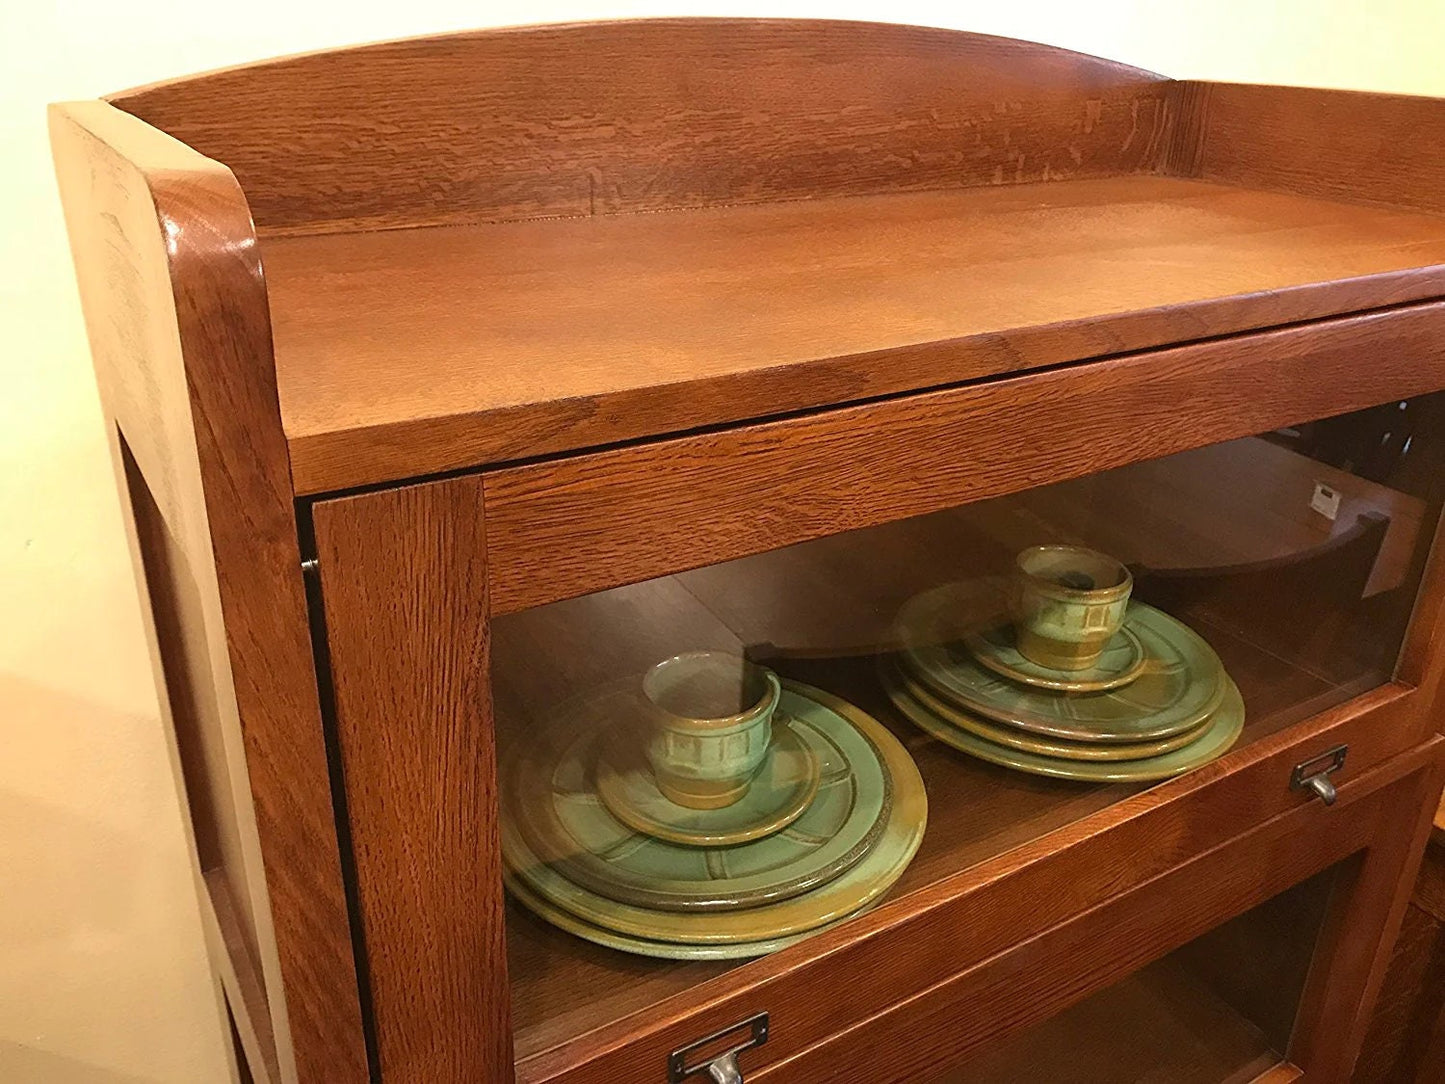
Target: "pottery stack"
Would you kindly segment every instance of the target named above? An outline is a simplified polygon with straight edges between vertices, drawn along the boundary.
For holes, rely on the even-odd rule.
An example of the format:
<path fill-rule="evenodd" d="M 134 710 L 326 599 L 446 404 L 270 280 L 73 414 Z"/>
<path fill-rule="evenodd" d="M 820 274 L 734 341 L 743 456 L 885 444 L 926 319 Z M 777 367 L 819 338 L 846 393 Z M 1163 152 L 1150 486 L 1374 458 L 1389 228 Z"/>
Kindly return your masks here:
<path fill-rule="evenodd" d="M 1175 775 L 1219 757 L 1233 745 L 1243 729 L 1244 707 L 1239 691 L 1208 642 L 1176 618 L 1131 598 L 1132 581 L 1125 567 L 1105 555 L 1077 547 L 1040 546 L 1021 552 L 1011 581 L 992 578 L 944 585 L 916 596 L 903 607 L 897 621 L 898 653 L 884 663 L 883 682 L 892 702 L 909 720 L 940 741 L 987 761 L 1033 774 L 1098 782 L 1154 780 Z"/>
<path fill-rule="evenodd" d="M 897 739 L 863 711 L 821 690 L 786 681 L 734 656 L 700 651 L 662 661 L 640 679 L 621 681 L 569 703 L 502 772 L 502 841 L 508 887 L 519 902 L 553 925 L 598 944 L 642 955 L 681 959 L 722 959 L 766 954 L 874 905 L 910 864 L 926 823 L 926 795 L 917 769 Z"/>

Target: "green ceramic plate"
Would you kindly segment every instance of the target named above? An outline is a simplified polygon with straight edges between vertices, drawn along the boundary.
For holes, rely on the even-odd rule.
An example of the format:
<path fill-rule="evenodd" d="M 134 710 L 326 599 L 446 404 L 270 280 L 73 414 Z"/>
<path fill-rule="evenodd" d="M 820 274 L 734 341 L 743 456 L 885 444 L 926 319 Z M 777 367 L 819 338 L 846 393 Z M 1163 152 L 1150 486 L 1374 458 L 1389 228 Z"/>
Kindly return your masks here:
<path fill-rule="evenodd" d="M 861 860 L 884 830 L 892 788 L 891 778 L 868 736 L 838 713 L 791 690 L 784 692 L 780 706 L 792 719 L 791 729 L 807 744 L 821 771 L 815 799 L 795 822 L 776 834 L 735 846 L 703 848 L 673 843 L 636 831 L 614 817 L 597 793 L 594 771 L 599 744 L 611 741 L 617 728 L 631 726 L 634 701 L 625 691 L 586 701 L 556 722 L 562 731 L 576 734 L 555 760 L 546 755 L 547 743 L 536 743 L 506 777 L 507 808 L 529 850 L 570 880 L 598 895 L 642 908 L 676 910 L 728 910 L 775 902 L 810 891 L 836 877 Z"/>
<path fill-rule="evenodd" d="M 894 793 L 882 832 L 866 856 L 845 873 L 800 896 L 744 909 L 714 911 L 668 911 L 636 906 L 608 898 L 576 884 L 539 857 L 521 835 L 511 817 L 502 818 L 503 854 L 511 874 L 532 895 L 588 924 L 629 938 L 683 945 L 755 945 L 807 932 L 852 915 L 874 903 L 903 873 L 921 842 L 927 818 L 927 801 L 922 779 L 905 749 L 887 729 L 860 710 L 820 690 L 790 682 L 785 684 L 784 708 L 797 717 L 835 716 L 857 730 L 881 756 Z"/>
<path fill-rule="evenodd" d="M 1094 665 L 1078 671 L 1065 671 L 1040 665 L 1026 658 L 1017 647 L 1012 624 L 1001 620 L 978 632 L 965 635 L 964 643 L 977 661 L 987 668 L 1009 679 L 1030 686 L 1062 692 L 1098 692 L 1122 687 L 1137 678 L 1145 668 L 1147 656 L 1137 634 L 1126 626 L 1109 641 Z"/>
<path fill-rule="evenodd" d="M 906 670 L 930 690 L 958 706 L 1021 730 L 1077 741 L 1134 743 L 1163 738 L 1194 729 L 1218 706 L 1224 694 L 1222 666 L 1212 648 L 1192 630 L 1170 616 L 1142 603 L 1131 603 L 1125 623 L 1143 644 L 1148 660 L 1141 674 L 1125 687 L 1094 693 L 1064 693 L 1017 684 L 982 666 L 949 632 L 959 589 L 948 584 L 915 597 L 906 604 L 898 617 L 899 639 L 905 645 L 900 657 Z"/>
<path fill-rule="evenodd" d="M 926 689 L 890 660 L 883 663 L 885 685 L 892 691 L 896 687 L 940 719 L 970 732 L 987 741 L 1027 752 L 1074 760 L 1099 761 L 1126 761 L 1161 755 L 1197 740 L 1209 723 L 1208 717 L 1196 728 L 1167 738 L 1135 743 L 1098 743 L 1049 738 L 996 723 L 948 703 Z"/>
<path fill-rule="evenodd" d="M 722 960 L 755 957 L 778 951 L 837 924 L 833 923 L 802 933 L 763 941 L 713 945 L 680 944 L 630 937 L 587 922 L 551 904 L 528 888 L 522 879 L 509 874 L 504 878 L 507 888 L 520 903 L 539 917 L 565 931 L 604 947 L 647 957 L 683 960 Z M 871 905 L 837 921 L 842 922 L 870 910 Z"/>
<path fill-rule="evenodd" d="M 673 803 L 661 791 L 631 727 L 613 733 L 624 740 L 603 741 L 596 771 L 597 793 L 608 810 L 623 824 L 646 835 L 689 846 L 733 846 L 774 834 L 798 819 L 812 804 L 820 783 L 820 760 L 793 719 L 780 711 L 774 715 L 770 748 L 742 800 L 718 809 L 693 809 Z"/>
<path fill-rule="evenodd" d="M 1094 762 L 1071 760 L 1032 753 L 997 745 L 940 718 L 908 695 L 895 683 L 887 689 L 896 707 L 918 727 L 942 742 L 986 761 L 1033 774 L 1065 779 L 1095 782 L 1137 782 L 1164 779 L 1183 773 L 1215 759 L 1232 747 L 1242 731 L 1244 722 L 1244 704 L 1234 681 L 1225 676 L 1226 691 L 1222 702 L 1196 740 L 1185 746 L 1164 754 L 1130 761 Z"/>

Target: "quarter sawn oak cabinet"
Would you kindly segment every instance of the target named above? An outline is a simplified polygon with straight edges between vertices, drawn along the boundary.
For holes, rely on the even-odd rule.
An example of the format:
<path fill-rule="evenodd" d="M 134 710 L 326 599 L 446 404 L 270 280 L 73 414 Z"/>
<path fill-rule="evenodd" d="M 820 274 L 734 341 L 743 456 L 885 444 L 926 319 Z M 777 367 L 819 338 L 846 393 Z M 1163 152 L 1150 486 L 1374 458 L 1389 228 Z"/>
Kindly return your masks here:
<path fill-rule="evenodd" d="M 1445 563 L 1434 549 L 1445 483 L 1445 101 L 1383 95 L 1178 81 L 1055 48 L 943 30 L 843 22 L 663 20 L 478 32 L 286 58 L 52 108 L 52 142 L 162 699 L 189 803 L 213 958 L 249 1077 L 260 1082 L 697 1082 L 1348 1081 L 1442 789 Z"/>

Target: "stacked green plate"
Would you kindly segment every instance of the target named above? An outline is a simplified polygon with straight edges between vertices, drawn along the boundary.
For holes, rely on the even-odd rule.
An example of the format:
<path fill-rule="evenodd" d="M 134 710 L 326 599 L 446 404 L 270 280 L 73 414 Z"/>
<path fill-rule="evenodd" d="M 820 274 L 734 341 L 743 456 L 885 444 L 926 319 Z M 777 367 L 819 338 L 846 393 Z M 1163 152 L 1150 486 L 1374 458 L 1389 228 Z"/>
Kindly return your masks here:
<path fill-rule="evenodd" d="M 657 789 L 638 742 L 638 701 L 630 687 L 615 686 L 573 704 L 504 767 L 502 839 L 508 884 L 517 900 L 544 919 L 590 941 L 639 954 L 682 959 L 713 959 L 761 955 L 870 907 L 901 876 L 920 844 L 927 815 L 923 782 L 902 745 L 873 718 L 826 692 L 785 682 L 770 750 L 743 800 L 719 810 L 693 810 L 673 804 Z"/>
<path fill-rule="evenodd" d="M 975 581 L 941 586 L 913 598 L 900 610 L 896 632 L 901 651 L 884 665 L 883 684 L 893 702 L 908 719 L 939 740 L 985 760 L 1035 774 L 1090 781 L 1140 781 L 1171 777 L 1214 759 L 1233 746 L 1244 726 L 1243 698 L 1211 647 L 1195 632 L 1168 614 L 1137 601 L 1130 604 L 1123 628 L 1090 670 L 1065 672 L 1038 666 L 1018 653 L 1009 625 L 999 614 L 997 581 Z"/>

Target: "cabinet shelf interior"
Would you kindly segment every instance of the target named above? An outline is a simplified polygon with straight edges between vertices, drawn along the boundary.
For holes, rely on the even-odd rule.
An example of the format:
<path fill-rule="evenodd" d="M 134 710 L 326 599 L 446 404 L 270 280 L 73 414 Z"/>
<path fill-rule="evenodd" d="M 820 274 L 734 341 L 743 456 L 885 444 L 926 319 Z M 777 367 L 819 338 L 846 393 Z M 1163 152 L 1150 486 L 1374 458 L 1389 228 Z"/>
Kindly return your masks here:
<path fill-rule="evenodd" d="M 1083 542 L 1156 566 L 1227 557 L 1244 560 L 1278 556 L 1279 546 L 1317 547 L 1349 524 L 1260 499 L 1291 470 L 1331 471 L 1258 436 L 994 500 L 574 599 L 498 619 L 493 651 L 498 738 L 503 757 L 532 739 L 552 707 L 569 696 L 682 650 L 710 648 L 745 652 L 786 676 L 837 693 L 882 721 L 903 741 L 922 773 L 929 796 L 929 824 L 920 852 L 887 898 L 895 900 L 1076 822 L 1144 789 L 1148 784 L 1097 785 L 1040 778 L 978 761 L 925 735 L 902 718 L 881 689 L 877 663 L 899 606 L 915 591 L 950 580 L 1003 574 L 1020 546 L 1043 540 Z M 1241 747 L 1387 681 L 1418 577 L 1424 500 L 1340 472 L 1348 511 L 1390 517 L 1359 602 L 1370 622 L 1286 648 L 1271 640 L 1266 626 L 1238 625 L 1208 606 L 1176 613 L 1209 641 L 1242 691 L 1248 715 Z M 705 998 L 707 980 L 746 963 L 675 963 L 634 957 L 587 943 L 544 924 L 513 903 L 507 916 L 517 1055 L 524 1059 L 635 1012 L 653 1012 L 670 997 Z"/>

